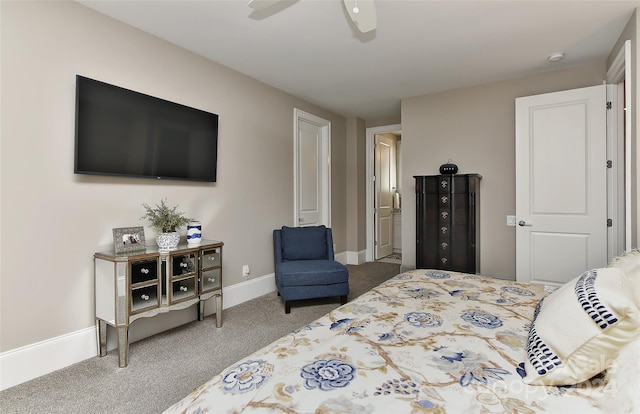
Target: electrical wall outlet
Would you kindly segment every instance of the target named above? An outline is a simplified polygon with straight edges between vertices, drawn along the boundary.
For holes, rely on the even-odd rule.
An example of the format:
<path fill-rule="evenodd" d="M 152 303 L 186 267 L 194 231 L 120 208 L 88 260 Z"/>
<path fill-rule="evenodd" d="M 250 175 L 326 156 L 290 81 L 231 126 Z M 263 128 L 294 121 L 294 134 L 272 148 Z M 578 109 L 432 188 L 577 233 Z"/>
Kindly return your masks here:
<path fill-rule="evenodd" d="M 243 277 L 248 277 L 250 273 L 250 269 L 249 265 L 243 265 L 242 270 Z"/>

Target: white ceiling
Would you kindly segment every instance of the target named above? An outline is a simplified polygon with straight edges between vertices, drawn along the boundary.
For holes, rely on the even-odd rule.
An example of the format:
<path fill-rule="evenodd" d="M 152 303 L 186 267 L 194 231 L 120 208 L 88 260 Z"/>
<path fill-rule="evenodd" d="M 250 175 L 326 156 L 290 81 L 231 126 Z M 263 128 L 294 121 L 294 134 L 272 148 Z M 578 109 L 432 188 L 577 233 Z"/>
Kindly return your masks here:
<path fill-rule="evenodd" d="M 79 1 L 87 6 L 279 89 L 342 115 L 367 119 L 399 113 L 402 98 L 533 74 L 573 65 L 592 59 L 605 59 L 640 1 L 523 1 L 486 1 L 376 0 L 377 30 L 362 35 L 350 21 L 341 0 L 309 0 L 287 1 L 262 11 L 256 11 L 246 5 L 249 0 L 185 1 L 157 0 L 135 1 Z M 563 62 L 549 63 L 545 57 L 556 51 L 566 52 Z"/>

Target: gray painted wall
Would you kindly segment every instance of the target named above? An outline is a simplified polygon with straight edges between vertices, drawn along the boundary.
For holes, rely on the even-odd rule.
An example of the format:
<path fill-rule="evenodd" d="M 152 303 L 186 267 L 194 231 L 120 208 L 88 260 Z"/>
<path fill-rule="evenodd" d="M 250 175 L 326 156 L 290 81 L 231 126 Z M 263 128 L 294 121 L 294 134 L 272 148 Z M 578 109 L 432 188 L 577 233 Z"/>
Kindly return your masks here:
<path fill-rule="evenodd" d="M 604 61 L 596 61 L 569 69 L 550 72 L 540 75 L 466 88 L 402 100 L 403 184 L 403 218 L 402 229 L 403 265 L 415 268 L 415 193 L 406 190 L 414 186 L 413 176 L 438 174 L 439 166 L 451 158 L 459 168 L 459 173 L 480 173 L 483 177 L 481 184 L 481 230 L 480 235 L 481 257 L 480 273 L 508 279 L 515 279 L 515 227 L 506 227 L 506 216 L 515 214 L 515 98 L 519 97 L 601 84 L 605 71 Z"/>
<path fill-rule="evenodd" d="M 141 203 L 157 203 L 163 198 L 203 223 L 203 237 L 225 241 L 223 265 L 225 287 L 242 282 L 242 264 L 250 264 L 253 278 L 273 273 L 272 229 L 293 224 L 293 111 L 295 107 L 332 121 L 332 216 L 337 253 L 346 251 L 346 187 L 346 119 L 322 109 L 73 2 L 1 2 L 2 65 L 2 163 L 2 234 L 0 351 L 5 351 L 87 328 L 94 325 L 93 253 L 112 248 L 112 227 L 145 226 L 146 239 L 153 242 L 155 234 L 145 221 L 138 220 L 143 214 Z M 76 73 L 220 115 L 218 183 L 211 184 L 73 175 L 75 80 Z M 159 315 L 157 324 L 165 328 L 173 323 L 169 314 Z M 145 321 L 132 326 L 132 337 L 149 322 Z"/>

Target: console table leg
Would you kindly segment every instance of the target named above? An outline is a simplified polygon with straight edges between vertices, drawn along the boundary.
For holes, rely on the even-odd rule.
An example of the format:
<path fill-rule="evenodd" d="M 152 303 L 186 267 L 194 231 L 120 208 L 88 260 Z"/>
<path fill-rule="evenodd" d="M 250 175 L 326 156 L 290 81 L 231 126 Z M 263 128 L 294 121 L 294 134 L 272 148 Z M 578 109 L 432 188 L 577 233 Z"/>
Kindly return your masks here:
<path fill-rule="evenodd" d="M 214 298 L 215 298 L 216 306 L 216 327 L 220 328 L 222 325 L 222 296 L 220 295 L 215 295 Z"/>
<path fill-rule="evenodd" d="M 128 326 L 121 326 L 116 328 L 117 330 L 118 354 L 118 361 L 119 367 L 123 368 L 128 365 L 128 351 L 129 347 L 128 334 Z"/>
<path fill-rule="evenodd" d="M 98 354 L 101 358 L 107 354 L 106 338 L 107 334 L 107 326 L 106 322 L 100 319 L 96 319 L 97 331 L 98 339 L 97 337 L 98 347 Z"/>
<path fill-rule="evenodd" d="M 204 319 L 205 301 L 201 300 L 200 300 L 198 304 L 198 319 L 199 321 L 203 321 Z"/>

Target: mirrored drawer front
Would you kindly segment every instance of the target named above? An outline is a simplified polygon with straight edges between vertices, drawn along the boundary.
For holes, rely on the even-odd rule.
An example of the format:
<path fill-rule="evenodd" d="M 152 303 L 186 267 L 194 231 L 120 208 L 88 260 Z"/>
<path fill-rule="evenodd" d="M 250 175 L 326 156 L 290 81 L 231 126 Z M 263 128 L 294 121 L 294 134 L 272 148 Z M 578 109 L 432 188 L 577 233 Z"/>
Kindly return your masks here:
<path fill-rule="evenodd" d="M 176 302 L 181 300 L 188 299 L 196 297 L 196 276 L 172 282 L 172 302 Z"/>
<path fill-rule="evenodd" d="M 150 259 L 152 260 L 139 261 L 131 263 L 131 283 L 134 284 L 153 280 L 157 280 L 158 275 L 157 272 L 157 259 Z"/>
<path fill-rule="evenodd" d="M 157 291 L 158 293 L 157 285 L 152 285 L 144 287 L 131 289 L 131 309 L 132 313 L 153 308 L 158 307 L 158 298 Z"/>
<path fill-rule="evenodd" d="M 197 257 L 195 252 L 190 254 L 171 256 L 172 276 L 177 276 L 184 275 L 196 272 L 197 266 Z"/>
<path fill-rule="evenodd" d="M 221 268 L 213 269 L 206 271 L 202 272 L 201 280 L 202 292 L 212 291 L 221 288 Z"/>
<path fill-rule="evenodd" d="M 215 267 L 221 265 L 221 261 L 220 248 L 208 250 L 203 251 L 202 255 L 202 259 L 201 268 L 204 269 Z"/>

